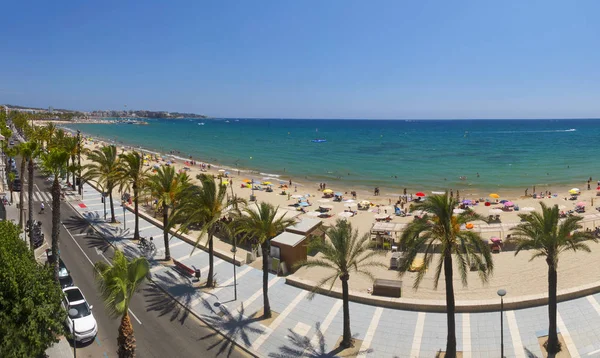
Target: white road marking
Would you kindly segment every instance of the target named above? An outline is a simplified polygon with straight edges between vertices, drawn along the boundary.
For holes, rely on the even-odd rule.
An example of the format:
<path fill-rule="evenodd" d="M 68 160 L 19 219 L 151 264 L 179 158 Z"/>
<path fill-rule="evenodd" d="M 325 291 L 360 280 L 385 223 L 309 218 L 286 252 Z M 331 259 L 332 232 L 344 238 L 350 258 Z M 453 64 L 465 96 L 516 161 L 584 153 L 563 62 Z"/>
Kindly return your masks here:
<path fill-rule="evenodd" d="M 464 313 L 463 316 L 463 326 L 462 324 L 463 330 L 463 358 L 471 358 L 471 350 L 472 352 L 471 343 L 471 335 L 470 318 L 470 314 L 468 313 Z"/>
<path fill-rule="evenodd" d="M 571 356 L 578 356 L 578 351 L 562 318 L 560 314 L 557 309 L 557 327 L 564 341 Z"/>
<path fill-rule="evenodd" d="M 411 357 L 419 357 L 420 355 L 421 342 L 424 328 L 424 324 L 426 313 L 424 312 L 419 312 L 418 315 L 416 324 L 413 338 L 413 342 L 411 350 Z"/>
<path fill-rule="evenodd" d="M 198 298 L 191 302 L 190 306 L 188 307 L 192 308 L 203 300 L 209 297 L 214 295 L 226 287 L 232 284 L 234 280 L 234 277 L 231 277 L 216 288 L 209 292 L 205 293 L 204 293 Z M 247 266 L 246 269 L 243 270 L 236 275 L 238 280 L 253 269 L 251 266 Z"/>
<path fill-rule="evenodd" d="M 509 329 L 511 336 L 514 349 L 515 357 L 520 358 L 525 358 L 524 348 L 521 340 L 520 333 L 516 320 L 515 311 L 506 311 L 506 316 Z"/>

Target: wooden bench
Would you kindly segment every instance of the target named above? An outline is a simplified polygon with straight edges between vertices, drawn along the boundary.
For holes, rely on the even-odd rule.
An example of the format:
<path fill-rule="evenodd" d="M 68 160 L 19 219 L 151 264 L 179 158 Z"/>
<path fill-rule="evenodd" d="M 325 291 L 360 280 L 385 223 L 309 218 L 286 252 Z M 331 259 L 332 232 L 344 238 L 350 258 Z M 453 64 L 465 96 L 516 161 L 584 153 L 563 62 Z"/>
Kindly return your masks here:
<path fill-rule="evenodd" d="M 173 259 L 173 263 L 174 263 L 176 268 L 181 272 L 185 274 L 191 276 L 189 277 L 194 277 L 196 270 L 195 272 L 195 267 L 189 267 L 181 262 L 177 261 L 178 260 Z"/>
<path fill-rule="evenodd" d="M 401 297 L 401 293 L 402 281 L 398 280 L 376 279 L 373 285 L 373 295 L 383 296 L 390 297 Z"/>

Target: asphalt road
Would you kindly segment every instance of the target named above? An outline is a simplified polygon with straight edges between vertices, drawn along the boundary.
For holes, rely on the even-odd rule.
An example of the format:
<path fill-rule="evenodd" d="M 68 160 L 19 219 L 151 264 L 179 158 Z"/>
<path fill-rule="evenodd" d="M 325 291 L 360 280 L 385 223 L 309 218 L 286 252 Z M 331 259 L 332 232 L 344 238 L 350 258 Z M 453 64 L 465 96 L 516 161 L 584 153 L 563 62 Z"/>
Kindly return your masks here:
<path fill-rule="evenodd" d="M 249 355 L 229 342 L 226 338 L 205 325 L 152 283 L 148 282 L 142 286 L 130 303 L 131 318 L 137 343 L 136 353 L 137 357 L 214 357 L 218 356 L 249 357 Z M 109 317 L 94 280 L 94 272 L 93 263 L 103 260 L 111 261 L 114 253 L 113 248 L 80 217 L 67 203 L 63 202 L 61 208 L 62 225 L 60 235 L 60 250 L 61 256 L 72 276 L 75 284 L 81 289 L 89 303 L 94 306 L 93 313 L 99 328 L 97 337 L 94 341 L 77 348 L 77 356 L 82 357 L 116 357 L 118 329 L 121 318 Z M 46 213 L 38 214 L 40 203 L 34 202 L 35 213 L 33 218 L 41 221 L 48 248 L 50 241 L 52 212 L 50 203 L 46 203 Z M 50 184 L 39 175 L 34 181 L 40 191 L 50 192 Z M 36 249 L 36 256 L 43 258 L 45 246 Z"/>

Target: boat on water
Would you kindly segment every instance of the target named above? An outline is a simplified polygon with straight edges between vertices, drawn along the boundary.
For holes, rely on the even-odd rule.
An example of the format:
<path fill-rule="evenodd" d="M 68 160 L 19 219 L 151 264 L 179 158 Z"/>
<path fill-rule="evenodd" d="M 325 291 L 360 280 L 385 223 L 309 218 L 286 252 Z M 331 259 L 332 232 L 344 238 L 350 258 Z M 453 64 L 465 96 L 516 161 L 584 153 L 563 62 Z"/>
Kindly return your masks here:
<path fill-rule="evenodd" d="M 311 142 L 318 143 L 323 143 L 328 141 L 325 139 L 314 139 L 312 140 L 311 141 Z"/>
<path fill-rule="evenodd" d="M 202 126 L 206 124 L 203 122 L 199 123 L 198 124 L 198 125 L 202 125 Z"/>

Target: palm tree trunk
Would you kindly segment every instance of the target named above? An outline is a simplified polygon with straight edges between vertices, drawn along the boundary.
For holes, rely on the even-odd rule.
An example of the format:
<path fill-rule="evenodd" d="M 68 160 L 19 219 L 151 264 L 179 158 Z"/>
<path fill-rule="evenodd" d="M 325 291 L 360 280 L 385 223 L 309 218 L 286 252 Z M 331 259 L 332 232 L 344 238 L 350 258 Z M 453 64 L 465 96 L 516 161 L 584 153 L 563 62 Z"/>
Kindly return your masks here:
<path fill-rule="evenodd" d="M 34 252 L 33 231 L 33 199 L 32 195 L 33 189 L 33 172 L 34 168 L 33 163 L 33 159 L 30 157 L 28 165 L 28 226 L 30 242 L 30 249 Z"/>
<path fill-rule="evenodd" d="M 119 328 L 118 343 L 118 349 L 117 353 L 119 358 L 131 358 L 135 357 L 136 340 L 135 340 L 133 328 L 127 311 L 126 309 L 121 321 Z"/>
<path fill-rule="evenodd" d="M 169 230 L 168 227 L 168 206 L 164 204 L 163 205 L 163 233 L 164 237 L 165 255 L 165 260 L 169 260 L 170 258 L 170 253 L 168 235 Z"/>
<path fill-rule="evenodd" d="M 114 208 L 113 197 L 113 190 L 112 186 L 110 186 L 109 195 L 110 206 L 111 212 L 111 222 L 114 223 L 116 222 L 115 212 Z"/>
<path fill-rule="evenodd" d="M 268 265 L 269 247 L 268 242 L 262 243 L 263 275 L 263 294 L 264 318 L 271 318 L 272 314 L 271 313 L 270 304 L 268 294 L 268 275 L 269 269 Z"/>
<path fill-rule="evenodd" d="M 59 248 L 60 216 L 60 187 L 58 175 L 55 175 L 51 191 L 52 191 L 52 226 L 51 235 L 52 243 L 51 241 L 52 253 L 55 258 L 54 265 L 55 280 L 58 284 L 59 280 L 59 263 L 60 253 Z"/>
<path fill-rule="evenodd" d="M 21 190 L 19 194 L 20 201 L 19 199 L 20 206 L 19 209 L 19 226 L 22 230 L 24 227 L 24 222 L 23 224 L 24 214 L 24 208 L 23 195 L 24 197 L 23 185 L 21 185 Z M 26 159 L 25 156 L 22 156 L 20 175 L 21 175 L 21 180 L 25 179 L 24 178 L 25 166 Z"/>
<path fill-rule="evenodd" d="M 550 354 L 559 352 L 559 344 L 557 334 L 557 275 L 556 268 L 550 259 L 547 259 L 548 265 L 548 280 L 549 300 L 548 309 L 549 319 L 549 323 L 547 347 L 547 352 Z"/>
<path fill-rule="evenodd" d="M 208 234 L 208 242 L 209 264 L 209 271 L 207 279 L 207 287 L 212 287 L 214 283 L 213 281 L 214 269 L 214 250 L 213 233 L 211 229 Z"/>
<path fill-rule="evenodd" d="M 447 338 L 446 353 L 445 357 L 450 358 L 456 358 L 456 343 L 455 320 L 455 301 L 453 283 L 452 256 L 450 251 L 447 251 L 444 255 L 444 270 L 446 290 L 447 320 Z"/>
<path fill-rule="evenodd" d="M 139 203 L 138 202 L 138 191 L 136 183 L 133 184 L 134 202 L 134 211 L 135 219 L 134 217 L 135 222 L 134 227 L 134 240 L 139 240 L 139 224 L 138 207 Z"/>
<path fill-rule="evenodd" d="M 341 347 L 347 348 L 352 345 L 352 340 L 350 323 L 349 302 L 349 287 L 348 283 L 349 275 L 347 274 L 340 277 L 342 282 L 343 316 L 343 339 L 341 343 Z"/>

